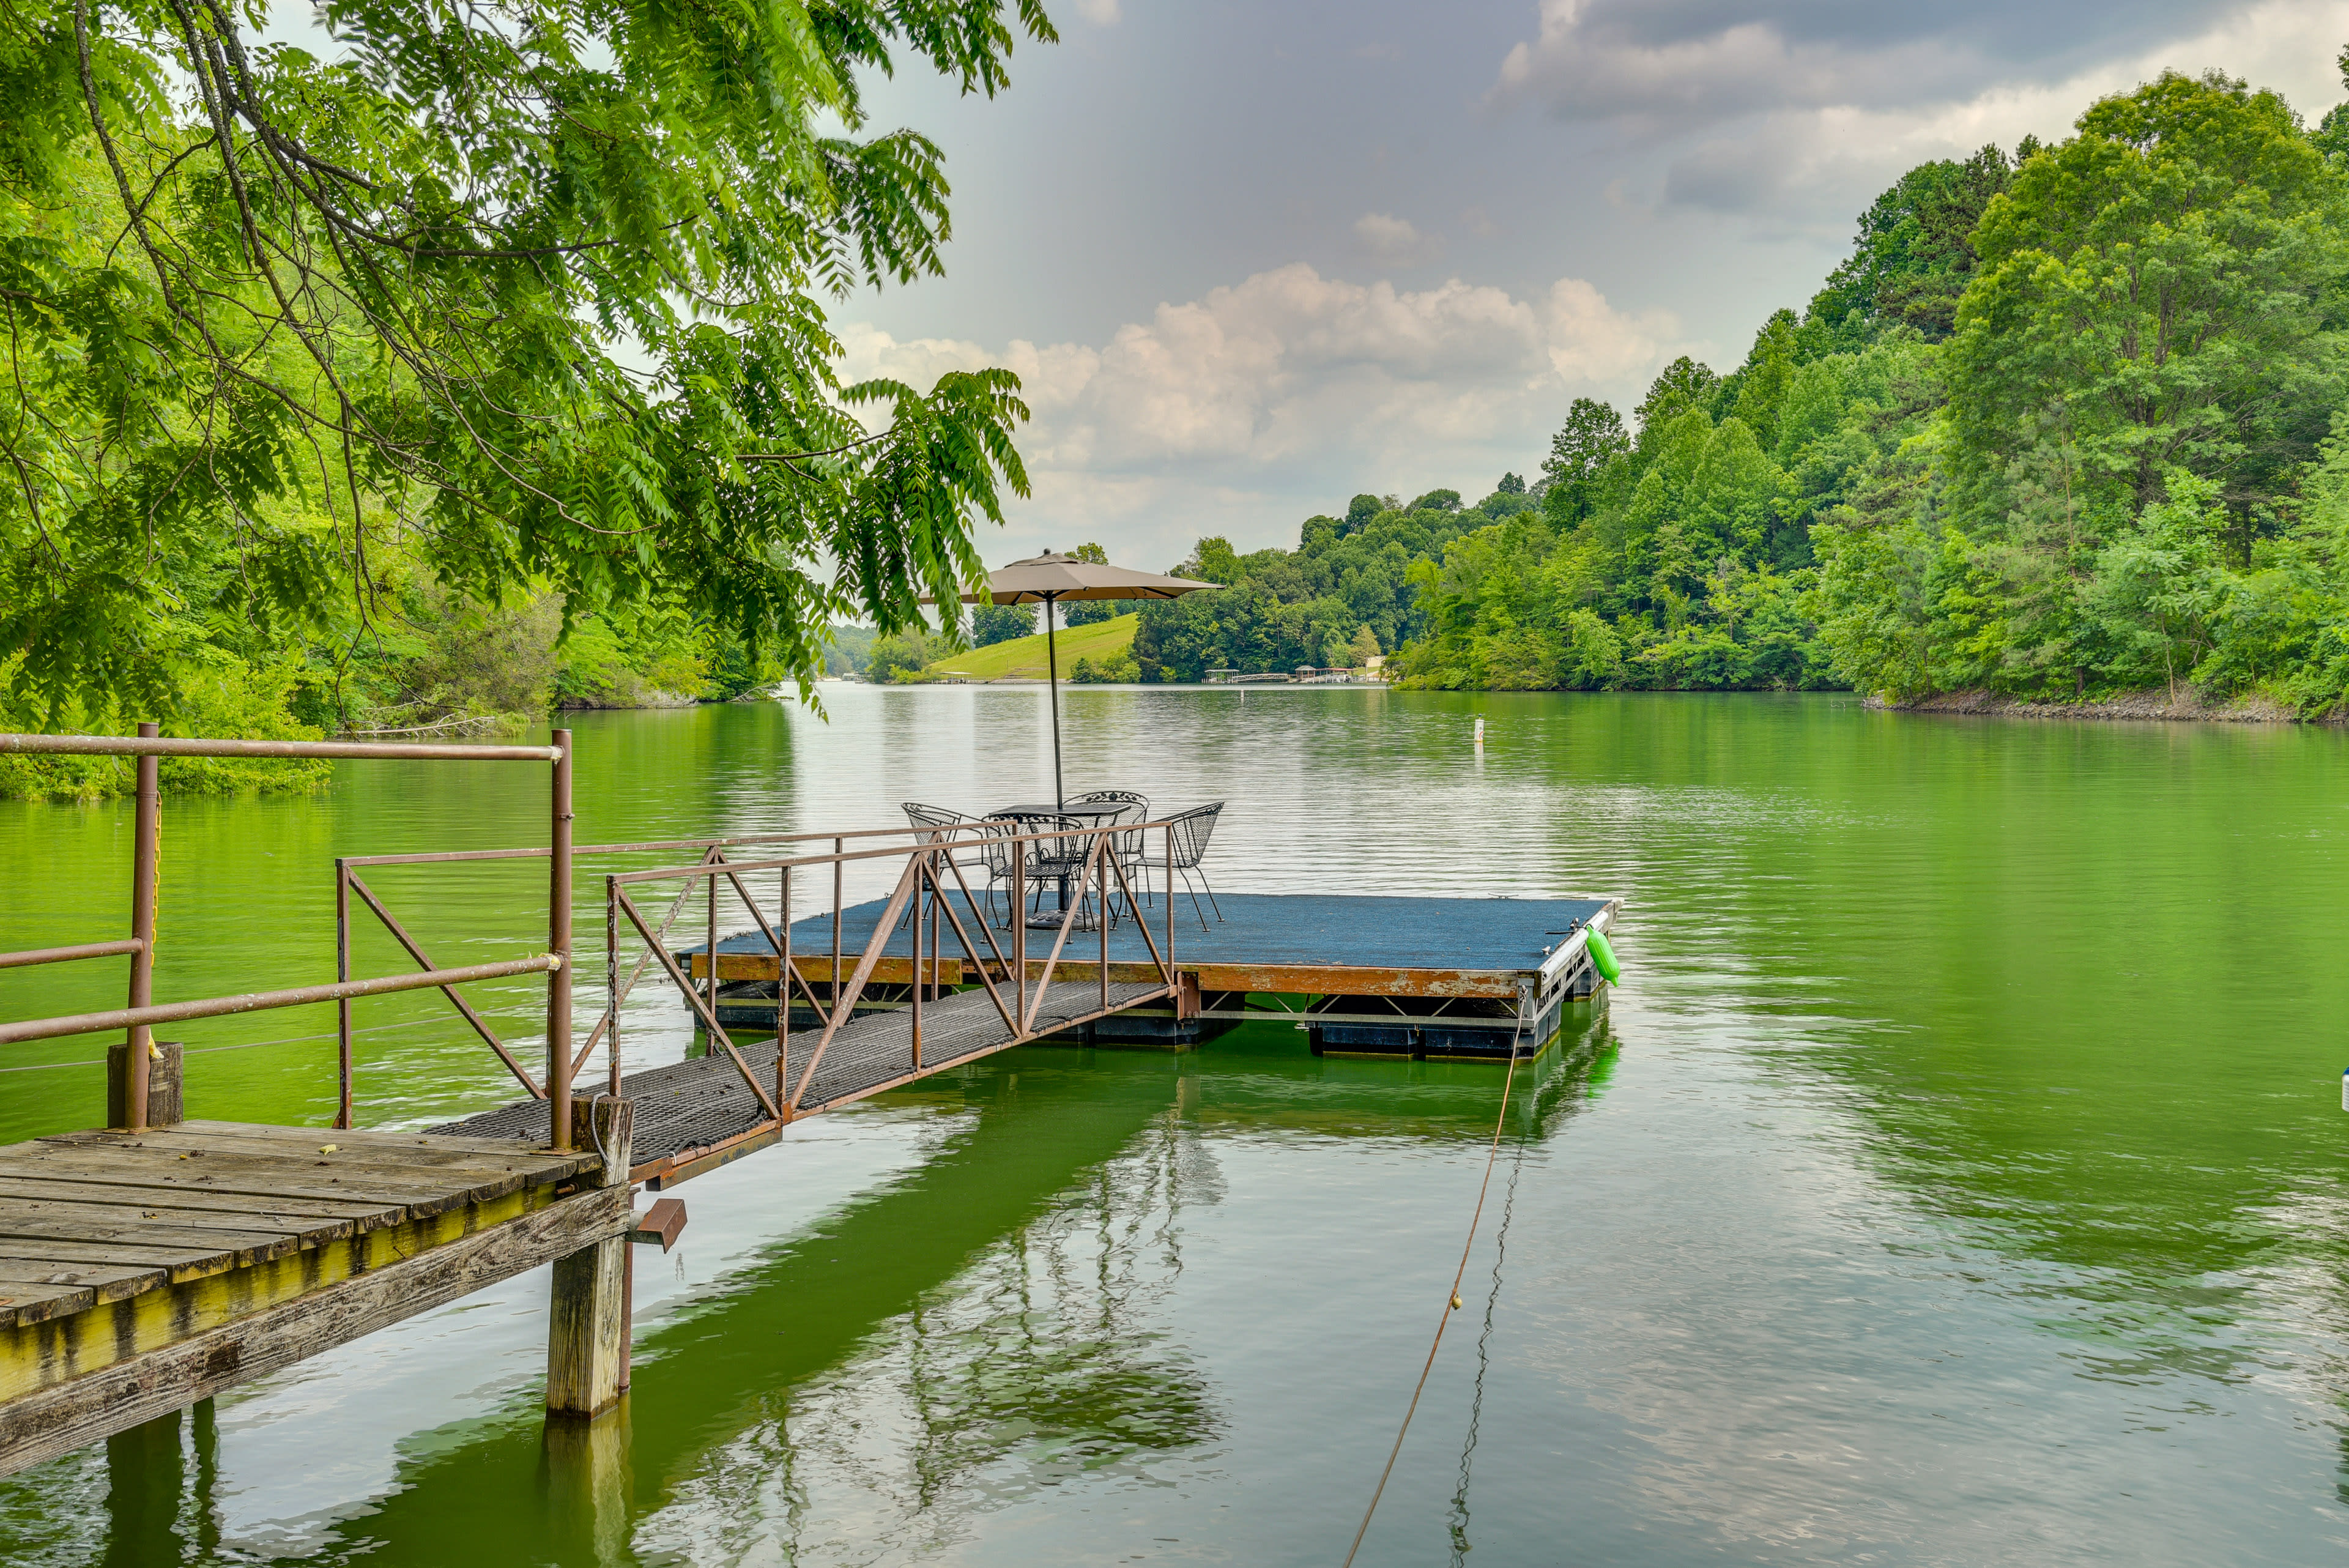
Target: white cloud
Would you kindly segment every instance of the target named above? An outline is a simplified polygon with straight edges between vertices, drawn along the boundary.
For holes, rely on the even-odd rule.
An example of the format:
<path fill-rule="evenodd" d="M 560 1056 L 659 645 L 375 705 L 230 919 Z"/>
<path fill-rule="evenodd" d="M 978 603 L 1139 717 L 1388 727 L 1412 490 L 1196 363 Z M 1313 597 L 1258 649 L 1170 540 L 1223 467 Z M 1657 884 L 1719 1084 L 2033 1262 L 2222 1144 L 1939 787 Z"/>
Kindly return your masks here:
<path fill-rule="evenodd" d="M 1106 26 L 1116 25 L 1121 19 L 1120 0 L 1076 0 L 1075 8 L 1079 15 L 1093 25 Z"/>
<path fill-rule="evenodd" d="M 1013 518 L 1013 538 L 1030 543 L 1091 536 L 1168 565 L 1200 534 L 1224 532 L 1246 546 L 1293 541 L 1297 524 L 1312 512 L 1340 509 L 1356 491 L 1451 486 L 1481 494 L 1505 469 L 1529 470 L 1576 394 L 1634 399 L 1656 368 L 1682 348 L 1674 317 L 1618 311 L 1587 281 L 1563 278 L 1533 298 L 1454 279 L 1422 291 L 1328 278 L 1301 263 L 1260 274 L 1120 327 L 1102 345 L 1011 343 L 998 349 L 959 339 L 900 339 L 867 325 L 843 327 L 845 378 L 889 375 L 926 387 L 943 370 L 1000 364 L 1019 374 L 1035 417 L 1019 440 L 1036 490 Z"/>
<path fill-rule="evenodd" d="M 2174 68 L 2194 72 L 2214 67 L 2283 92 L 2304 113 L 2319 112 L 2342 94 L 2331 57 L 2349 34 L 2349 0 L 2269 0 L 2158 27 L 2167 12 L 2144 24 L 2157 33 L 2085 61 L 2056 54 L 2009 59 L 1933 33 L 1869 39 L 1795 38 L 1798 16 L 1690 29 L 1683 36 L 1640 33 L 1630 15 L 1603 0 L 1545 0 L 1538 36 L 1507 53 L 1493 91 L 1496 99 L 1537 101 L 1560 118 L 1609 120 L 1672 151 L 1662 193 L 1667 205 L 1744 214 L 1778 232 L 1847 239 L 1852 214 L 1909 166 L 1996 142 L 2010 149 L 2025 132 L 2058 140 L 2089 103 Z"/>
<path fill-rule="evenodd" d="M 1441 258 L 1444 246 L 1441 236 L 1423 233 L 1409 221 L 1388 213 L 1363 214 L 1352 226 L 1357 247 L 1372 261 L 1390 266 L 1407 267 L 1431 265 Z"/>

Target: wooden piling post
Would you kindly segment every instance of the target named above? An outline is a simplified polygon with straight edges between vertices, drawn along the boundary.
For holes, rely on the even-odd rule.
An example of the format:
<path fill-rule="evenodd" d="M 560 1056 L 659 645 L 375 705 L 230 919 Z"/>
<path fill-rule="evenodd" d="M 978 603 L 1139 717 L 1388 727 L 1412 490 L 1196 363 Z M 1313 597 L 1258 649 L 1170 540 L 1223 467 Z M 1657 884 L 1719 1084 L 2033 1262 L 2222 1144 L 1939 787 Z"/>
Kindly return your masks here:
<path fill-rule="evenodd" d="M 180 1043 L 152 1042 L 147 1046 L 144 1128 L 170 1128 L 184 1119 L 182 1084 L 182 1047 Z M 127 1043 L 116 1043 L 108 1048 L 108 1127 L 131 1129 L 133 1047 Z"/>
<path fill-rule="evenodd" d="M 555 1261 L 553 1271 L 546 1402 L 550 1416 L 592 1418 L 610 1408 L 618 1399 L 627 1336 L 626 1235 L 604 1240 Z M 578 1177 L 581 1187 L 625 1186 L 629 1180 L 633 1102 L 600 1096 L 574 1106 L 573 1147 L 601 1149 L 605 1161 Z"/>

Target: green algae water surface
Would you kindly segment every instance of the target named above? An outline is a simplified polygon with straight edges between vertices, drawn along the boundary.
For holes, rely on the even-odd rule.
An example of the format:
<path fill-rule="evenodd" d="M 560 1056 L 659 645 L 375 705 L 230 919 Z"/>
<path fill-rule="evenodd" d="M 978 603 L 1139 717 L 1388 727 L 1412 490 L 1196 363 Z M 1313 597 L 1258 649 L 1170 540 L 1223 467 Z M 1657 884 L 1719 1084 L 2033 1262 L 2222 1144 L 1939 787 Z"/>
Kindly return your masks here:
<path fill-rule="evenodd" d="M 2349 1058 L 2349 740 L 2332 731 L 1936 719 L 1875 713 L 1837 696 L 1426 696 L 1350 689 L 1078 690 L 1064 694 L 1071 787 L 1136 787 L 1162 806 L 1229 801 L 1208 862 L 1218 887 L 1492 896 L 1620 892 L 1623 980 L 1602 1030 L 1518 1077 L 1467 1282 L 1361 1563 L 2333 1563 L 2349 1549 L 2349 1212 L 2338 1076 Z M 1312 1058 L 1296 1031 L 1266 1025 L 1186 1056 L 1034 1047 L 798 1126 L 779 1146 L 681 1189 L 693 1219 L 675 1254 L 639 1250 L 636 1384 L 624 1409 L 585 1439 L 548 1442 L 538 1410 L 546 1282 L 528 1275 L 130 1436 L 0 1483 L 0 1562 L 16 1564 L 1336 1563 L 1345 1552 L 1446 1298 L 1502 1094 L 1494 1068 Z M 1038 793 L 1050 764 L 1040 691 L 824 688 L 829 722 L 792 704 L 580 718 L 581 840 L 891 823 L 904 799 L 977 810 Z M 542 770 L 361 763 L 312 797 L 166 802 L 160 998 L 330 978 L 333 856 L 543 843 Z M 125 922 L 129 808 L 0 805 L 0 949 L 111 938 Z M 434 998 L 362 1002 L 357 1105 L 366 1126 L 420 1126 L 506 1096 L 494 1060 Z M 323 1122 L 333 1104 L 329 1011 L 185 1026 L 193 1115 Z M 386 869 L 373 880 L 440 962 L 488 961 L 543 941 L 543 881 L 532 867 Z M 11 1047 L 0 1071 L 0 1138 L 101 1120 L 102 1041 Z M 119 1005 L 119 961 L 0 974 L 0 1017 Z M 684 1007 L 647 981 L 624 1031 L 633 1065 L 691 1048 Z M 476 988 L 509 1039 L 537 1052 L 534 988 Z M 367 933 L 358 972 L 403 967 L 388 940 Z M 582 944 L 602 930 L 593 877 L 581 877 Z"/>

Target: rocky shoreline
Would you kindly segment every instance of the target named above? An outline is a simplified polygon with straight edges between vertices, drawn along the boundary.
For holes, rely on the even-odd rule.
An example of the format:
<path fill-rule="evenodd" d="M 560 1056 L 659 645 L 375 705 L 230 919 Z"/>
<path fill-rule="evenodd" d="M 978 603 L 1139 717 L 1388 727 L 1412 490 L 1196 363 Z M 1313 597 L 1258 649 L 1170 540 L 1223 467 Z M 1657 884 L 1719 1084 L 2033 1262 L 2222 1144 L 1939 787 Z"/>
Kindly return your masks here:
<path fill-rule="evenodd" d="M 2168 689 L 2156 688 L 2091 701 L 2072 703 L 2024 701 L 1982 691 L 1945 693 L 1912 701 L 1893 701 L 1871 695 L 1865 706 L 1892 711 L 2100 721 L 2138 721 L 2256 723 L 2344 722 L 2338 711 L 2310 721 L 2287 705 L 2264 697 L 2250 696 L 2211 703 L 2189 691 L 2174 702 Z"/>

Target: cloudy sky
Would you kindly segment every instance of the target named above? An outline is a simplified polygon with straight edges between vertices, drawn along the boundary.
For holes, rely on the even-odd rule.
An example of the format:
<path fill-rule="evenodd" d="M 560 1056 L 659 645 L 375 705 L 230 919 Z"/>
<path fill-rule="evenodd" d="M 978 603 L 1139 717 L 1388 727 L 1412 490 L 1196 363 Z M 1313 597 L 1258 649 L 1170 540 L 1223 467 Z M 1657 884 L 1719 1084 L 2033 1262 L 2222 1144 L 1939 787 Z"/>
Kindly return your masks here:
<path fill-rule="evenodd" d="M 1656 368 L 1682 351 L 1732 369 L 1770 309 L 1802 305 L 1845 252 L 1859 211 L 1907 166 L 2023 136 L 2060 137 L 2094 96 L 2131 87 L 2166 67 L 2222 69 L 2280 90 L 2312 119 L 2344 96 L 2333 58 L 2349 37 L 2349 0 L 1981 0 L 1963 5 L 1861 0 L 1047 0 L 1064 41 L 1019 49 L 1004 98 L 962 99 L 910 69 L 872 89 L 875 128 L 913 125 L 944 145 L 956 193 L 947 278 L 834 303 L 850 376 L 1005 364 L 1023 376 L 1036 416 L 1022 440 L 1036 491 L 984 549 L 990 563 L 1093 538 L 1139 566 L 1171 566 L 1200 535 L 1222 533 L 1242 548 L 1295 542 L 1299 521 L 1365 490 L 1409 495 L 1442 485 L 1478 498 L 1508 469 L 1530 474 L 1575 395 L 1633 403 Z"/>

